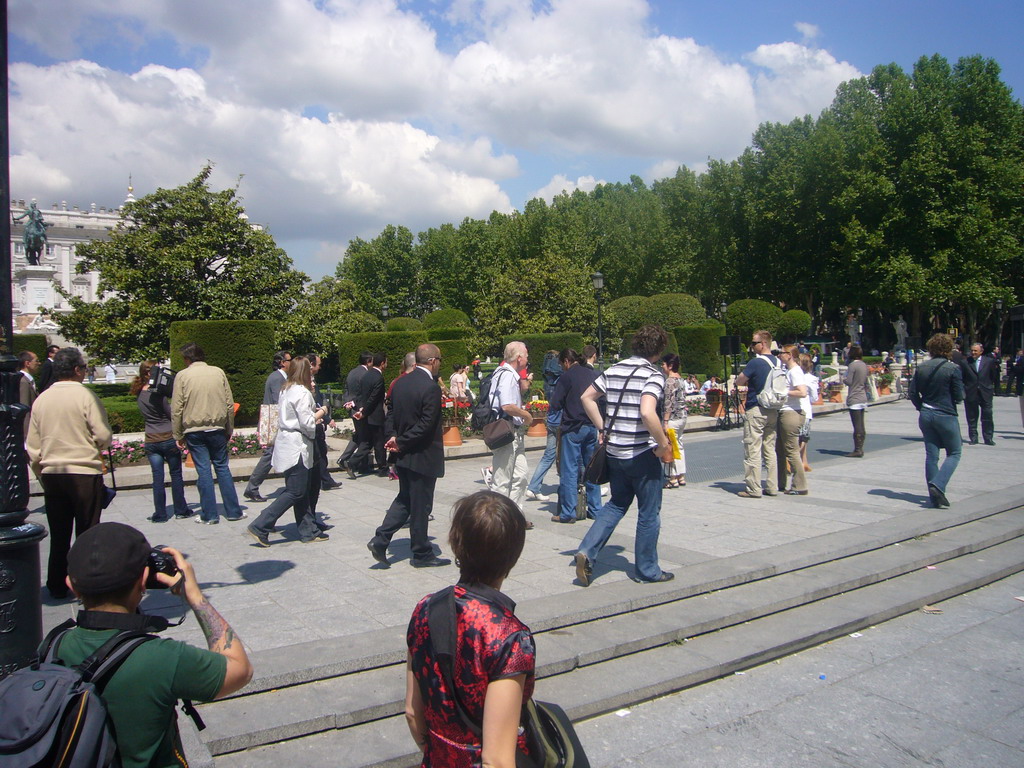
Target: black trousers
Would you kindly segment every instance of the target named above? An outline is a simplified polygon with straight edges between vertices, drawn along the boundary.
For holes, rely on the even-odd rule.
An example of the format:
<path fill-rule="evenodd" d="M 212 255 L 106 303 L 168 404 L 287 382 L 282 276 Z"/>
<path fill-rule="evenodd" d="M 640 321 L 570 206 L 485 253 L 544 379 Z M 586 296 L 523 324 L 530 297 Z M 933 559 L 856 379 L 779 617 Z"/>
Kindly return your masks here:
<path fill-rule="evenodd" d="M 67 558 L 71 544 L 72 528 L 76 536 L 100 522 L 104 492 L 103 475 L 45 473 L 40 476 L 44 494 L 45 509 L 50 537 L 46 585 L 52 595 L 59 596 L 66 594 Z"/>
<path fill-rule="evenodd" d="M 427 476 L 399 466 L 395 468 L 399 479 L 399 492 L 386 512 L 384 520 L 371 541 L 372 545 L 386 548 L 394 536 L 408 521 L 410 528 L 412 560 L 425 560 L 431 558 L 434 554 L 428 538 L 428 519 L 432 511 L 434 493 L 436 478 Z"/>
<path fill-rule="evenodd" d="M 328 468 L 326 433 L 326 427 L 322 424 L 318 424 L 316 428 L 315 446 L 316 456 L 316 462 L 314 466 L 318 469 L 313 474 L 319 486 L 331 486 L 335 481 L 331 478 Z"/>
<path fill-rule="evenodd" d="M 360 427 L 359 444 L 355 452 L 348 461 L 349 466 L 356 472 L 368 473 L 374 471 L 374 467 L 371 461 L 371 453 L 376 463 L 376 471 L 386 470 L 386 457 L 384 448 L 385 442 L 383 425 L 362 424 Z"/>
<path fill-rule="evenodd" d="M 965 399 L 965 407 L 968 429 L 969 440 L 976 443 L 978 439 L 978 421 L 980 412 L 982 434 L 984 441 L 990 442 L 994 440 L 993 403 L 991 396 L 982 395 Z"/>

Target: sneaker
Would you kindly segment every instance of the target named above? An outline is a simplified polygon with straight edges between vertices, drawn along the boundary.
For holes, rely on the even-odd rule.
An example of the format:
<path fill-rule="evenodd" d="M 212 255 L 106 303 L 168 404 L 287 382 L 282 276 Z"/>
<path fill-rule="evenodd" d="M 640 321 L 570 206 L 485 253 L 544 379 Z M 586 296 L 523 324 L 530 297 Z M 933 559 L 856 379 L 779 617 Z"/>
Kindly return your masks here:
<path fill-rule="evenodd" d="M 242 520 L 247 519 L 248 515 L 244 512 L 241 512 L 237 517 L 231 517 L 225 516 L 225 519 L 230 522 L 234 522 Z"/>
<path fill-rule="evenodd" d="M 219 518 L 215 518 L 210 520 L 206 520 L 201 517 L 201 515 L 194 516 L 194 522 L 197 524 L 214 525 L 219 524 Z"/>
<path fill-rule="evenodd" d="M 259 546 L 263 548 L 269 548 L 270 544 L 267 536 L 257 531 L 250 525 L 246 529 L 247 534 L 254 538 Z"/>
<path fill-rule="evenodd" d="M 179 514 L 175 513 L 174 516 L 175 519 L 188 519 L 193 517 L 197 514 L 193 512 L 190 512 L 186 514 Z"/>
<path fill-rule="evenodd" d="M 543 502 L 547 502 L 551 500 L 551 496 L 539 493 L 535 493 L 527 489 L 525 496 L 527 500 L 531 500 Z"/>
<path fill-rule="evenodd" d="M 634 580 L 639 583 L 662 583 L 670 581 L 674 579 L 674 574 L 663 570 L 659 577 L 652 579 L 647 579 L 635 578 Z"/>
<path fill-rule="evenodd" d="M 578 552 L 575 556 L 575 563 L 576 575 L 582 586 L 586 587 L 590 585 L 592 574 L 592 566 L 584 553 Z"/>
<path fill-rule="evenodd" d="M 492 482 L 493 477 L 493 473 L 490 467 L 484 467 L 480 469 L 486 488 L 490 489 Z"/>

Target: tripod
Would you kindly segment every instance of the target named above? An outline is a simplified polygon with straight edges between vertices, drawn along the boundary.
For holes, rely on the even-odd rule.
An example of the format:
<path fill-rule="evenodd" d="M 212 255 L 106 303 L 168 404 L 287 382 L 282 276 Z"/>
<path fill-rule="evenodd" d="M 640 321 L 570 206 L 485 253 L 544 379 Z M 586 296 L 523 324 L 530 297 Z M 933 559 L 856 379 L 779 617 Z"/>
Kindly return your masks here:
<path fill-rule="evenodd" d="M 737 413 L 737 417 L 733 420 L 732 413 L 732 402 L 734 393 L 731 393 L 729 389 L 729 355 L 723 355 L 723 379 L 725 387 L 725 394 L 723 399 L 724 415 L 718 418 L 716 429 L 721 430 L 726 430 L 740 426 L 741 422 L 738 416 L 738 403 L 736 407 Z"/>

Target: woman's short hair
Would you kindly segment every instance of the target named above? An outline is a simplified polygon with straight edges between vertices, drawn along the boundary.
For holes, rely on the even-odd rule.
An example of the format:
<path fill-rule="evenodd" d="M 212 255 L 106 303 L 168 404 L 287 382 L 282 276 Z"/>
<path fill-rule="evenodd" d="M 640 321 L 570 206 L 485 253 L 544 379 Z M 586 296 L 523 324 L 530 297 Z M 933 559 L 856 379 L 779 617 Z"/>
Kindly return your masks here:
<path fill-rule="evenodd" d="M 672 353 L 667 353 L 662 356 L 662 363 L 666 365 L 672 372 L 678 373 L 681 361 L 679 355 Z"/>
<path fill-rule="evenodd" d="M 850 347 L 848 354 L 848 360 L 861 360 L 863 356 L 863 351 L 860 345 L 855 344 Z"/>
<path fill-rule="evenodd" d="M 480 491 L 460 499 L 454 506 L 449 538 L 449 542 L 460 571 L 460 580 L 465 583 L 492 585 L 507 576 L 517 562 L 525 544 L 526 519 L 515 503 L 505 496 L 489 491 Z"/>
<path fill-rule="evenodd" d="M 929 353 L 933 357 L 949 357 L 953 348 L 953 342 L 951 337 L 945 333 L 936 333 L 926 342 L 926 347 Z"/>

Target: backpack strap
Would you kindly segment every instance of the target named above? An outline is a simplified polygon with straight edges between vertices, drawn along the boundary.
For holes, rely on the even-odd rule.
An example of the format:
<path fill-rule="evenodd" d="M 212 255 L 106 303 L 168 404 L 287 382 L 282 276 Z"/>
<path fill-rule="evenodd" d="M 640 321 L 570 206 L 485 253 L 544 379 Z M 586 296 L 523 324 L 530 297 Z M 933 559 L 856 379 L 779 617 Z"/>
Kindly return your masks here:
<path fill-rule="evenodd" d="M 478 738 L 482 738 L 482 726 L 472 720 L 459 699 L 458 692 L 454 684 L 454 658 L 456 650 L 457 632 L 457 613 L 455 600 L 454 587 L 448 587 L 434 594 L 428 603 L 428 623 L 431 641 L 445 685 L 451 696 L 458 714 L 464 725 Z M 430 685 L 424 678 L 421 682 L 421 692 L 426 700 L 426 689 Z"/>
<path fill-rule="evenodd" d="M 55 655 L 55 649 L 60 640 L 67 631 L 76 626 L 76 622 L 72 619 L 69 619 L 52 629 L 43 640 L 38 648 L 35 664 L 42 662 L 53 662 Z"/>

